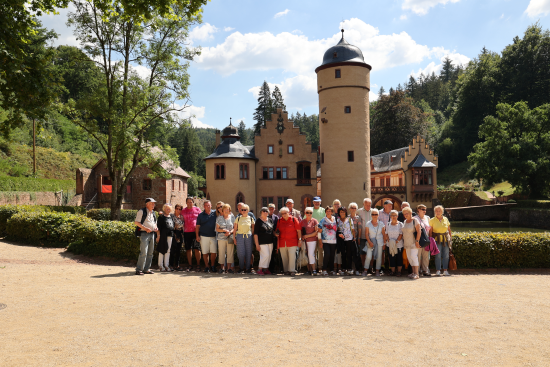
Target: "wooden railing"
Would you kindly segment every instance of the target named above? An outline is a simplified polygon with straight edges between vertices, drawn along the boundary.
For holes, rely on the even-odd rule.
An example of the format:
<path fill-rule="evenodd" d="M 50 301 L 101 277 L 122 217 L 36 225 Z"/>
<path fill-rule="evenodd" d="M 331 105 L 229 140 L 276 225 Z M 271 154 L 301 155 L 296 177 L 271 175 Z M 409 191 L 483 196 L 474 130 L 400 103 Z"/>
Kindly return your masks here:
<path fill-rule="evenodd" d="M 297 181 L 297 185 L 311 185 L 311 179 L 309 178 L 298 178 Z"/>
<path fill-rule="evenodd" d="M 371 193 L 374 194 L 381 194 L 400 193 L 406 193 L 406 187 L 404 186 L 390 186 L 388 187 L 371 187 Z"/>
<path fill-rule="evenodd" d="M 412 193 L 432 193 L 434 192 L 434 188 L 433 185 L 412 185 Z"/>

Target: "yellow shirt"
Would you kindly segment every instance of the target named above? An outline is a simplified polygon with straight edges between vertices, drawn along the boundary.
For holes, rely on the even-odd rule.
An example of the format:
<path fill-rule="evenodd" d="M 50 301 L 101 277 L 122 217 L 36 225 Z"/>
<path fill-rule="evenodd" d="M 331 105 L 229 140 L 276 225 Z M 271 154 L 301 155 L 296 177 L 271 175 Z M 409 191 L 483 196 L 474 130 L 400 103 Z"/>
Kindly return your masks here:
<path fill-rule="evenodd" d="M 431 218 L 429 222 L 429 224 L 432 228 L 433 233 L 437 233 L 441 234 L 447 232 L 449 227 L 450 227 L 450 223 L 448 219 L 447 218 L 443 216 L 441 221 L 436 217 Z"/>
<path fill-rule="evenodd" d="M 237 218 L 237 222 L 238 226 L 237 229 L 237 234 L 241 234 L 247 236 L 252 234 L 252 227 L 254 224 L 254 222 L 250 216 L 245 217 L 241 216 Z"/>

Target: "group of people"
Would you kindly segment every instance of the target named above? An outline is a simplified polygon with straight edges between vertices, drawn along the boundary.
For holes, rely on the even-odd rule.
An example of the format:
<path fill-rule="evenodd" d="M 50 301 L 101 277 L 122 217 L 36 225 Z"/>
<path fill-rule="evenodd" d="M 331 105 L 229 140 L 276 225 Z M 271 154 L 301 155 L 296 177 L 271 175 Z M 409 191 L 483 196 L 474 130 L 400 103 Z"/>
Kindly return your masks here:
<path fill-rule="evenodd" d="M 429 263 L 431 255 L 435 256 L 436 275 L 448 275 L 449 252 L 452 241 L 450 222 L 443 214 L 445 209 L 441 206 L 435 206 L 433 219 L 426 215 L 426 205 L 418 205 L 415 213 L 407 202 L 401 203 L 401 211 L 394 210 L 392 201 L 386 200 L 381 210 L 372 207 L 372 200 L 366 197 L 361 208 L 355 203 L 350 203 L 346 209 L 338 199 L 323 209 L 320 197 L 314 197 L 313 206 L 305 208 L 304 218 L 294 206 L 293 200 L 289 198 L 276 215 L 274 203 L 262 208 L 257 219 L 248 206 L 242 202 L 237 205 L 237 215 L 232 214 L 231 204 L 219 202 L 212 209 L 212 203 L 206 199 L 203 211 L 195 206 L 192 198 L 186 199 L 186 206 L 165 204 L 157 217 L 154 211 L 156 201 L 151 198 L 146 199 L 146 207 L 138 211 L 135 221 L 137 235 L 140 239 L 140 253 L 136 269 L 136 275 L 150 274 L 155 244 L 158 252 L 158 264 L 160 271 L 200 271 L 201 252 L 205 272 L 235 274 L 235 249 L 237 254 L 239 273 L 265 275 L 282 273 L 292 276 L 297 274 L 300 251 L 307 255 L 307 275 L 333 275 L 380 276 L 384 274 L 400 277 L 406 264 L 409 279 L 418 279 L 421 275 L 430 276 Z M 420 246 L 422 232 L 433 238 L 430 245 Z M 183 246 L 187 255 L 187 266 L 183 267 L 180 261 Z M 259 254 L 258 270 L 253 269 L 255 248 Z M 196 268 L 192 267 L 193 253 L 196 260 Z"/>

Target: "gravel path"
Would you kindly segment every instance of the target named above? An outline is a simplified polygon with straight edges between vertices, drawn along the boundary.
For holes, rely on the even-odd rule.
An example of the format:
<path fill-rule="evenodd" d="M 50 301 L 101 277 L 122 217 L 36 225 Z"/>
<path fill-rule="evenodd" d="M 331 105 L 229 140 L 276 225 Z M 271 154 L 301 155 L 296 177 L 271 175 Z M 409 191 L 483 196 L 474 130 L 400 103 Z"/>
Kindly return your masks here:
<path fill-rule="evenodd" d="M 74 256 L 61 249 L 47 249 L 0 242 L 0 303 L 8 306 L 0 311 L 0 366 L 208 366 L 249 366 L 253 365 L 286 366 L 548 366 L 550 359 L 550 279 L 548 271 L 515 272 L 467 271 L 450 277 L 428 278 L 412 281 L 402 278 L 342 277 L 225 276 L 190 273 L 164 273 L 137 277 L 127 264 Z"/>

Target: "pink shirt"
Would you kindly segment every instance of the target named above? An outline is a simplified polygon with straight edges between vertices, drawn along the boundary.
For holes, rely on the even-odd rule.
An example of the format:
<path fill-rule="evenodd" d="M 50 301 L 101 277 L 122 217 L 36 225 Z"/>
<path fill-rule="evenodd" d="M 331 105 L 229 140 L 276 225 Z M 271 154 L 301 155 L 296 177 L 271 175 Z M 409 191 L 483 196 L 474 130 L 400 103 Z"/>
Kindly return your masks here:
<path fill-rule="evenodd" d="M 195 206 L 191 209 L 190 209 L 186 207 L 181 212 L 184 219 L 184 232 L 195 232 L 197 219 L 198 216 L 201 212 L 200 208 L 199 208 Z"/>
<path fill-rule="evenodd" d="M 318 231 L 318 223 L 317 219 L 313 218 L 308 222 L 306 218 L 301 221 L 301 227 L 306 229 L 305 230 L 305 234 L 310 234 Z M 315 242 L 319 239 L 318 238 L 317 236 L 313 236 L 305 239 L 308 242 Z"/>

